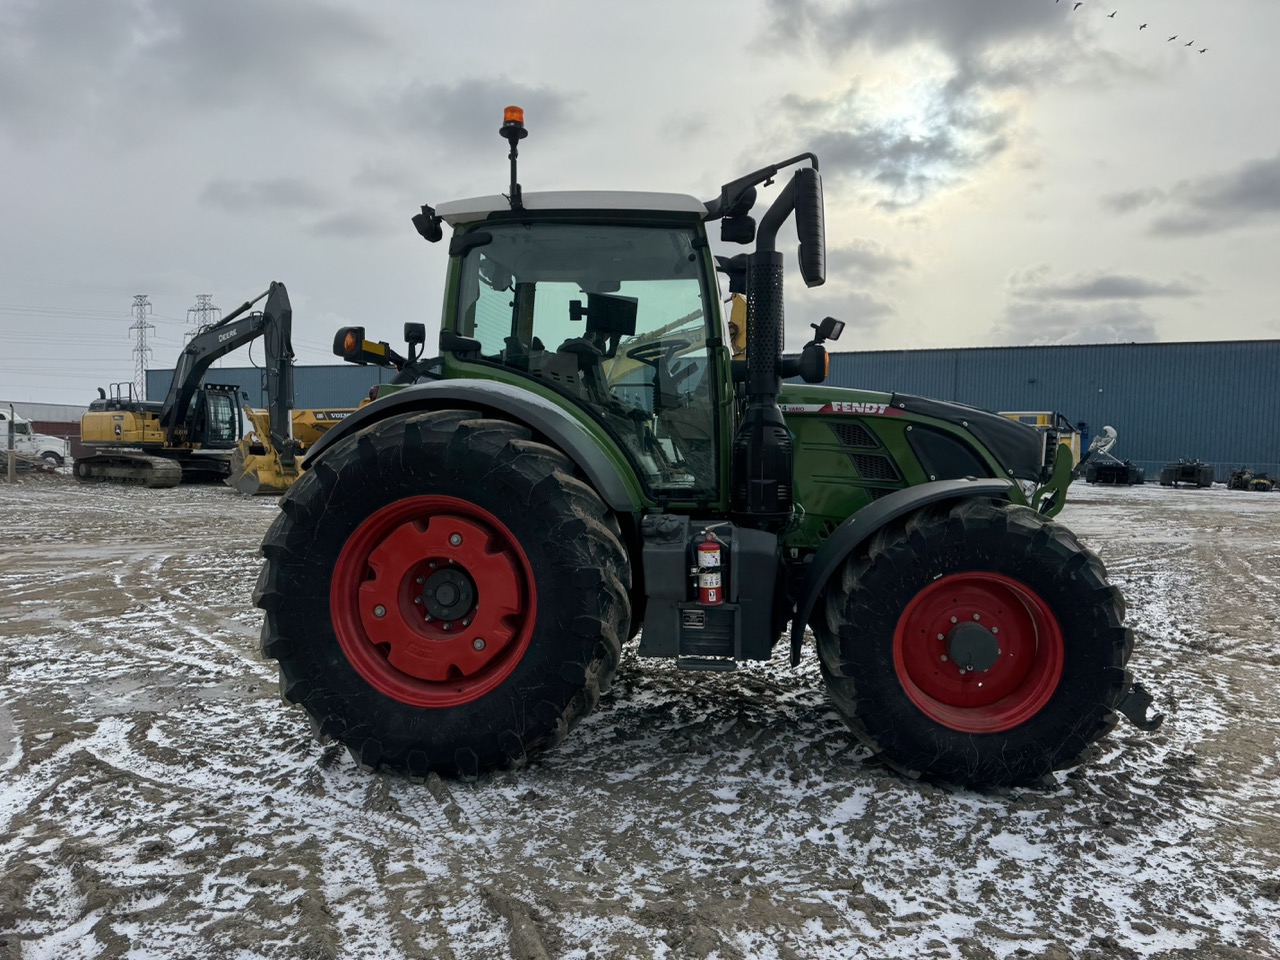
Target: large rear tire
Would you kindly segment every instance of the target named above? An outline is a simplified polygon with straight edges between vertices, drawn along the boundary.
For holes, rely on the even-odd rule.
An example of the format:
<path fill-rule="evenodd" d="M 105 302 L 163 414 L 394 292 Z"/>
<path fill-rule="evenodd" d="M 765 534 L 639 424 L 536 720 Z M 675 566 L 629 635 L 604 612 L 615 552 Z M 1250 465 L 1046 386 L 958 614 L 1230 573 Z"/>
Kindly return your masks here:
<path fill-rule="evenodd" d="M 972 500 L 919 512 L 879 532 L 835 574 L 826 592 L 823 614 L 814 625 L 823 674 L 835 702 L 854 732 L 889 765 L 907 774 L 967 786 L 1003 786 L 1036 783 L 1052 771 L 1077 764 L 1088 746 L 1111 729 L 1118 718 L 1114 710 L 1130 684 L 1125 666 L 1132 648 L 1132 632 L 1123 626 L 1124 604 L 1119 591 L 1107 584 L 1102 563 L 1065 528 L 1022 506 Z"/>
<path fill-rule="evenodd" d="M 554 745 L 595 706 L 614 675 L 629 622 L 630 567 L 607 507 L 561 452 L 532 440 L 527 428 L 469 411 L 449 410 L 392 417 L 336 445 L 290 489 L 262 547 L 266 560 L 254 599 L 265 611 L 263 653 L 279 661 L 282 695 L 309 712 L 318 738 L 342 742 L 362 767 L 392 769 L 417 778 L 433 772 L 468 777 L 496 767 L 514 767 Z"/>

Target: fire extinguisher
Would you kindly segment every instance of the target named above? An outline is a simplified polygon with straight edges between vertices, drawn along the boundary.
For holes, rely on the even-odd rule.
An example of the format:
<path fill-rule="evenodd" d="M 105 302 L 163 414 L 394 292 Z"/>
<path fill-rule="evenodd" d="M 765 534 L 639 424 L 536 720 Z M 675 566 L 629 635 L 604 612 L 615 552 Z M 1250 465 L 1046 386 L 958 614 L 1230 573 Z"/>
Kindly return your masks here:
<path fill-rule="evenodd" d="M 724 566 L 723 562 L 722 543 L 708 531 L 696 547 L 697 563 L 696 567 L 698 603 L 702 605 L 718 605 L 724 603 L 723 588 Z"/>

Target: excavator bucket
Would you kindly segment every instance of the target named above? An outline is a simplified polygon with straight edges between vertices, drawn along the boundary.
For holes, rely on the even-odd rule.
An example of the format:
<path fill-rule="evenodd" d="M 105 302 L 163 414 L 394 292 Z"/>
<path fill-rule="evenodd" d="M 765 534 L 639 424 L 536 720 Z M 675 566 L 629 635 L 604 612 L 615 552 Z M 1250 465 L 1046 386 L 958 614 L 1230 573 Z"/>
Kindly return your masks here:
<path fill-rule="evenodd" d="M 245 495 L 276 495 L 284 493 L 300 474 L 296 461 L 291 467 L 286 467 L 269 441 L 270 430 L 266 412 L 245 407 L 245 413 L 253 428 L 232 452 L 230 466 L 230 473 L 225 482 Z"/>
<path fill-rule="evenodd" d="M 291 469 L 286 469 L 272 450 L 268 448 L 266 453 L 244 453 L 240 448 L 234 451 L 231 460 L 231 473 L 225 482 L 245 495 L 276 495 L 284 493 L 298 479 L 299 471 L 296 465 Z"/>

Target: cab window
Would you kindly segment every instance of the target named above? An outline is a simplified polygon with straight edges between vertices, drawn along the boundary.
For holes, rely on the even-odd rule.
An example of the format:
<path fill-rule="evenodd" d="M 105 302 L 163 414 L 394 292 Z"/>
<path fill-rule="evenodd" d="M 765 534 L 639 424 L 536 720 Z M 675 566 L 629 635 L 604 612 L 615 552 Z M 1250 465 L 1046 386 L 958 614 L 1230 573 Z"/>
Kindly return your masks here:
<path fill-rule="evenodd" d="M 716 398 L 709 376 L 708 323 L 718 321 L 717 302 L 708 299 L 693 229 L 545 223 L 484 226 L 491 239 L 470 249 L 464 260 L 456 332 L 480 341 L 482 358 L 537 379 L 589 411 L 617 438 L 651 491 L 667 495 L 714 496 L 717 481 Z"/>

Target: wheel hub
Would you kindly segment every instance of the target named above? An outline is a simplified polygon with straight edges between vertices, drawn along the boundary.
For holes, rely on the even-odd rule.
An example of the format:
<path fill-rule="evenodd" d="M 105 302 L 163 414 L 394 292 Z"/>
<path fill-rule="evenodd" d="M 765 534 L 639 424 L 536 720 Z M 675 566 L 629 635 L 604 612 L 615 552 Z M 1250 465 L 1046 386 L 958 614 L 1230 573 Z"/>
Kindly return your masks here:
<path fill-rule="evenodd" d="M 1001 652 L 996 638 L 988 629 L 977 623 L 971 621 L 956 624 L 947 634 L 945 640 L 947 652 L 951 662 L 960 670 L 968 672 L 979 671 L 986 672 L 995 664 Z"/>
<path fill-rule="evenodd" d="M 462 570 L 452 567 L 437 570 L 425 578 L 420 598 L 428 616 L 437 620 L 448 622 L 462 619 L 476 605 L 476 588 L 470 577 Z"/>

